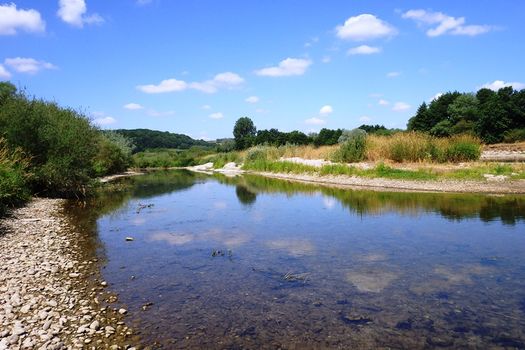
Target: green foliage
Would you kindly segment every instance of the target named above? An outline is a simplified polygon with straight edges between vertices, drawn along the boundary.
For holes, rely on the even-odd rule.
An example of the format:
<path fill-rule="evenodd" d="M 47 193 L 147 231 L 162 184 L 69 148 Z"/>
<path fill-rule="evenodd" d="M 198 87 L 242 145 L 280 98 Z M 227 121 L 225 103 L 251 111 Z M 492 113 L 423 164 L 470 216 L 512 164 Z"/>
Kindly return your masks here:
<path fill-rule="evenodd" d="M 338 139 L 342 134 L 343 130 L 342 129 L 332 130 L 324 128 L 320 130 L 320 131 L 316 138 L 314 140 L 314 145 L 318 146 L 325 145 L 333 145 L 338 143 Z"/>
<path fill-rule="evenodd" d="M 248 150 L 245 157 L 245 162 L 252 162 L 260 160 L 266 161 L 268 160 L 272 161 L 280 158 L 280 154 L 278 149 L 274 147 L 264 146 L 256 146 Z"/>
<path fill-rule="evenodd" d="M 132 164 L 132 154 L 133 146 L 130 140 L 125 137 L 121 134 L 113 132 L 104 132 L 100 134 L 97 150 L 98 148 L 98 151 L 94 159 L 93 169 L 97 176 L 102 176 L 126 171 Z"/>
<path fill-rule="evenodd" d="M 525 141 L 525 128 L 520 128 L 522 129 L 513 129 L 505 132 L 503 136 L 503 141 L 508 143 L 512 143 L 516 142 Z"/>
<path fill-rule="evenodd" d="M 81 114 L 71 109 L 61 108 L 57 104 L 40 100 L 27 98 L 24 93 L 16 93 L 3 100 L 0 112 L 0 131 L 11 150 L 19 148 L 32 159 L 28 170 L 35 175 L 30 180 L 31 187 L 35 191 L 53 195 L 67 196 L 84 194 L 93 174 L 93 160 L 97 151 L 96 144 L 99 132 L 91 126 L 89 120 Z"/>
<path fill-rule="evenodd" d="M 192 166 L 204 163 L 207 161 L 212 152 L 210 149 L 199 147 L 193 147 L 187 150 L 165 149 L 153 149 L 137 153 L 133 155 L 133 166 L 137 168 L 158 168 L 179 167 Z"/>
<path fill-rule="evenodd" d="M 429 132 L 433 135 L 441 137 L 468 133 L 480 137 L 485 143 L 495 143 L 504 141 L 510 130 L 521 129 L 525 128 L 525 90 L 517 91 L 510 87 L 505 87 L 496 92 L 488 89 L 480 89 L 476 94 L 452 92 L 444 94 L 432 101 L 428 107 L 425 102 L 419 107 L 415 115 L 408 121 L 407 130 Z M 509 141 L 518 136 L 519 132 L 510 133 Z"/>
<path fill-rule="evenodd" d="M 29 198 L 29 191 L 26 182 L 28 178 L 26 171 L 29 161 L 19 149 L 12 152 L 9 150 L 4 140 L 0 138 L 0 216 L 4 214 L 7 207 L 19 204 L 25 201 Z"/>
<path fill-rule="evenodd" d="M 256 134 L 256 128 L 253 122 L 250 118 L 246 117 L 240 117 L 236 122 L 234 127 L 233 132 L 235 143 L 235 148 L 238 150 L 242 150 L 247 148 L 253 145 L 255 140 Z"/>
<path fill-rule="evenodd" d="M 311 142 L 313 140 L 302 132 L 295 130 L 291 132 L 281 132 L 276 129 L 272 129 L 268 130 L 259 130 L 255 139 L 255 145 L 261 145 L 282 146 L 287 144 L 300 145 L 305 145 Z"/>
<path fill-rule="evenodd" d="M 363 160 L 365 156 L 366 148 L 366 131 L 359 129 L 354 129 L 352 130 L 344 130 L 339 138 L 340 148 L 334 153 L 333 160 L 339 162 L 358 162 Z"/>
<path fill-rule="evenodd" d="M 446 150 L 446 160 L 450 162 L 454 162 L 471 161 L 479 159 L 481 152 L 481 146 L 479 140 L 473 137 L 466 135 L 462 136 L 456 136 L 451 139 L 450 144 Z"/>
<path fill-rule="evenodd" d="M 164 149 L 168 148 L 179 149 L 188 149 L 195 146 L 206 147 L 210 147 L 214 145 L 203 140 L 195 140 L 186 135 L 146 129 L 118 129 L 113 132 L 115 132 L 124 136 L 131 141 L 131 142 L 135 147 L 133 152 L 141 152 L 147 149 Z"/>
<path fill-rule="evenodd" d="M 217 140 L 217 143 L 216 148 L 217 152 L 230 152 L 235 150 L 235 141 L 232 139 L 219 139 L 221 140 Z"/>

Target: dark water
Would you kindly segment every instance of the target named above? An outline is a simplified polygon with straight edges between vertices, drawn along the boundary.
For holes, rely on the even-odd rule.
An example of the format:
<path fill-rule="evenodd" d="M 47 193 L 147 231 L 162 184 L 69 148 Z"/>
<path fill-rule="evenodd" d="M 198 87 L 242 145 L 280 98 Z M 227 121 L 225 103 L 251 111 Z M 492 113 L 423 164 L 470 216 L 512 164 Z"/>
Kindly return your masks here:
<path fill-rule="evenodd" d="M 119 294 L 119 303 L 129 310 L 128 321 L 139 330 L 145 342 L 166 348 L 279 348 L 294 349 L 317 348 L 525 348 L 525 197 L 395 193 L 330 189 L 251 176 L 231 178 L 175 171 L 153 173 L 120 182 L 120 190 L 104 193 L 97 201 L 72 211 L 84 228 L 93 232 L 100 242 L 100 255 L 106 259 L 103 275 L 113 291 Z M 135 241 L 125 242 L 128 235 Z"/>

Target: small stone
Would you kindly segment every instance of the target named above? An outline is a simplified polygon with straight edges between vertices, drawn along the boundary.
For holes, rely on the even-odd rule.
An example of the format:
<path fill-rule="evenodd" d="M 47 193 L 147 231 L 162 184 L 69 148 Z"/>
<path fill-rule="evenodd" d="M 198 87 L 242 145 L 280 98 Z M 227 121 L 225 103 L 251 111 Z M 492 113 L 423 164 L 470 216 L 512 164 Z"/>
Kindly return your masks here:
<path fill-rule="evenodd" d="M 134 241 L 134 238 L 132 237 L 126 237 L 125 240 L 128 241 Z"/>
<path fill-rule="evenodd" d="M 115 333 L 115 328 L 114 328 L 110 326 L 106 326 L 105 329 L 106 333 L 111 334 Z"/>
<path fill-rule="evenodd" d="M 31 308 L 31 305 L 27 304 L 23 306 L 20 310 L 21 313 L 25 313 L 24 314 L 29 312 Z"/>
<path fill-rule="evenodd" d="M 49 320 L 45 322 L 42 328 L 45 331 L 49 329 L 51 325 L 51 320 Z"/>
<path fill-rule="evenodd" d="M 127 313 L 127 310 L 122 308 L 118 310 L 119 314 L 123 315 Z"/>
<path fill-rule="evenodd" d="M 103 287 L 107 286 L 107 282 L 106 281 L 102 281 L 101 284 L 101 286 L 105 286 Z"/>
<path fill-rule="evenodd" d="M 87 344 L 91 343 L 92 340 L 90 338 L 86 338 L 84 341 L 85 344 Z"/>
<path fill-rule="evenodd" d="M 100 324 L 99 321 L 96 320 L 94 321 L 90 324 L 90 329 L 95 330 L 95 331 L 99 329 L 100 328 Z"/>
<path fill-rule="evenodd" d="M 74 278 L 76 278 L 80 276 L 80 274 L 78 273 L 69 273 L 69 277 Z"/>

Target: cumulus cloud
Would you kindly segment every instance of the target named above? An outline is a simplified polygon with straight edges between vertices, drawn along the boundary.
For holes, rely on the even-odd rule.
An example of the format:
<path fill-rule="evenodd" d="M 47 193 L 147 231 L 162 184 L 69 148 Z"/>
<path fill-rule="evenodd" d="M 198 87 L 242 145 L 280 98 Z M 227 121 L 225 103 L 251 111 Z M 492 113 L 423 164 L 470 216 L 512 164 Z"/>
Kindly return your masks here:
<path fill-rule="evenodd" d="M 326 116 L 334 112 L 332 106 L 328 105 L 325 105 L 320 109 L 319 114 L 322 116 Z"/>
<path fill-rule="evenodd" d="M 230 72 L 218 73 L 213 79 L 201 82 L 192 82 L 188 83 L 184 81 L 173 78 L 161 81 L 158 85 L 151 84 L 147 85 L 141 85 L 137 86 L 137 89 L 143 92 L 151 94 L 181 91 L 188 89 L 192 89 L 207 93 L 216 93 L 219 89 L 224 88 L 230 89 L 242 84 L 245 80 L 237 74 Z"/>
<path fill-rule="evenodd" d="M 34 74 L 42 70 L 49 69 L 57 69 L 57 67 L 49 62 L 41 61 L 31 58 L 14 57 L 16 58 L 5 58 L 4 64 L 12 69 L 17 72 L 21 73 Z"/>
<path fill-rule="evenodd" d="M 438 92 L 440 93 L 437 93 L 429 99 L 429 102 L 433 102 L 432 101 L 437 99 L 444 94 L 442 92 Z"/>
<path fill-rule="evenodd" d="M 223 113 L 219 112 L 215 112 L 217 113 L 213 113 L 209 115 L 209 118 L 214 119 L 220 119 L 224 118 L 224 117 Z"/>
<path fill-rule="evenodd" d="M 189 85 L 184 81 L 178 80 L 173 78 L 171 79 L 162 80 L 158 85 L 151 84 L 145 85 L 141 85 L 137 86 L 137 89 L 145 93 L 152 94 L 165 93 L 170 92 L 181 91 L 185 90 Z"/>
<path fill-rule="evenodd" d="M 259 97 L 255 96 L 251 96 L 245 99 L 245 101 L 249 103 L 255 104 L 255 103 L 259 102 Z"/>
<path fill-rule="evenodd" d="M 406 111 L 410 109 L 411 107 L 410 105 L 404 102 L 397 102 L 393 105 L 392 110 L 397 112 Z"/>
<path fill-rule="evenodd" d="M 18 31 L 33 32 L 44 32 L 46 24 L 42 19 L 40 13 L 33 9 L 25 10 L 17 8 L 16 4 L 13 3 L 7 4 L 0 5 L 0 35 L 14 35 L 18 33 Z"/>
<path fill-rule="evenodd" d="M 129 103 L 123 106 L 123 108 L 130 110 L 140 110 L 145 108 L 141 105 L 136 103 Z"/>
<path fill-rule="evenodd" d="M 71 25 L 76 27 L 81 28 L 86 24 L 99 24 L 105 21 L 99 14 L 95 13 L 88 15 L 86 14 L 87 8 L 85 0 L 59 0 L 59 8 L 57 14 L 63 21 Z"/>
<path fill-rule="evenodd" d="M 486 88 L 489 89 L 496 91 L 504 87 L 513 87 L 513 89 L 518 90 L 525 89 L 525 83 L 517 82 L 507 82 L 500 80 L 494 80 L 496 81 L 486 83 L 479 87 L 478 86 L 478 90 L 482 88 Z"/>
<path fill-rule="evenodd" d="M 393 78 L 397 77 L 401 75 L 401 72 L 396 71 L 390 72 L 385 75 L 389 78 Z"/>
<path fill-rule="evenodd" d="M 306 119 L 305 122 L 306 124 L 313 125 L 322 125 L 326 124 L 326 120 L 315 117 L 311 117 L 313 118 Z"/>
<path fill-rule="evenodd" d="M 5 68 L 1 63 L 0 65 L 0 79 L 6 79 L 4 80 L 10 79 L 11 75 Z"/>
<path fill-rule="evenodd" d="M 368 55 L 377 53 L 381 52 L 381 48 L 377 47 L 373 47 L 366 45 L 361 45 L 361 46 L 350 48 L 347 52 L 348 55 Z"/>
<path fill-rule="evenodd" d="M 95 125 L 102 126 L 100 127 L 110 125 L 116 123 L 116 119 L 110 116 L 106 115 L 106 113 L 102 112 L 95 112 L 91 113 L 93 119 L 94 117 L 93 122 Z"/>
<path fill-rule="evenodd" d="M 435 37 L 447 34 L 452 35 L 459 35 L 474 36 L 486 33 L 494 29 L 494 26 L 484 25 L 465 25 L 466 20 L 465 17 L 453 17 L 440 12 L 434 12 L 421 9 L 410 10 L 402 14 L 402 17 L 406 19 L 411 19 L 421 26 L 433 27 L 426 30 L 426 34 L 430 37 Z"/>
<path fill-rule="evenodd" d="M 380 99 L 378 102 L 378 104 L 382 106 L 386 106 L 390 104 L 389 101 L 388 101 L 384 99 Z"/>
<path fill-rule="evenodd" d="M 344 24 L 336 27 L 336 34 L 339 38 L 357 41 L 362 41 L 393 36 L 397 34 L 397 30 L 393 26 L 371 14 L 363 14 L 346 19 Z"/>
<path fill-rule="evenodd" d="M 268 67 L 260 69 L 255 71 L 255 74 L 262 76 L 278 77 L 287 76 L 292 76 L 303 75 L 312 63 L 313 62 L 307 59 L 291 58 L 286 58 L 280 62 L 277 66 Z"/>

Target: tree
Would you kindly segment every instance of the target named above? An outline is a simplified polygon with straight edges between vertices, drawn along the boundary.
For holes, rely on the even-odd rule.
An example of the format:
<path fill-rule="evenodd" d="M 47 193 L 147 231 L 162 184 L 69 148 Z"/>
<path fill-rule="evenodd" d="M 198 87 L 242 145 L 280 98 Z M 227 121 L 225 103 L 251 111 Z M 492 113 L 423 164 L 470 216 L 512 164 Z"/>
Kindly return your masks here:
<path fill-rule="evenodd" d="M 428 118 L 427 119 L 428 107 L 427 105 L 424 101 L 419 107 L 416 113 L 416 115 L 409 119 L 407 127 L 408 130 L 413 131 L 422 131 L 427 130 Z"/>
<path fill-rule="evenodd" d="M 250 118 L 246 117 L 240 117 L 236 122 L 233 131 L 236 149 L 240 150 L 245 149 L 253 145 L 255 139 L 256 133 L 256 128 L 253 122 Z"/>

